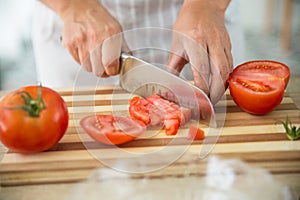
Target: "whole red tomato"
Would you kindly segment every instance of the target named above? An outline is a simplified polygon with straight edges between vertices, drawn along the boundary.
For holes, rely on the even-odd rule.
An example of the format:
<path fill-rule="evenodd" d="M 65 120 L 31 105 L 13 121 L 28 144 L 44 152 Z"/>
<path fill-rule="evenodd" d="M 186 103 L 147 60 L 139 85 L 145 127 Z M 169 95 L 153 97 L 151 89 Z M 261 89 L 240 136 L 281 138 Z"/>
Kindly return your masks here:
<path fill-rule="evenodd" d="M 229 84 L 230 93 L 235 103 L 243 110 L 252 114 L 256 114 L 260 115 L 265 114 L 270 112 L 278 106 L 282 100 L 284 95 L 284 91 L 288 83 L 290 75 L 290 71 L 288 67 L 284 64 L 279 62 L 267 60 L 256 60 L 254 61 L 246 62 L 236 67 L 230 76 L 228 80 Z"/>
<path fill-rule="evenodd" d="M 15 91 L 9 93 L 2 98 L 0 102 L 0 139 L 5 146 L 16 152 L 27 153 L 44 151 L 54 146 L 63 137 L 68 125 L 68 111 L 65 103 L 61 96 L 52 89 L 40 86 L 26 86 L 28 87 L 23 87 Z"/>

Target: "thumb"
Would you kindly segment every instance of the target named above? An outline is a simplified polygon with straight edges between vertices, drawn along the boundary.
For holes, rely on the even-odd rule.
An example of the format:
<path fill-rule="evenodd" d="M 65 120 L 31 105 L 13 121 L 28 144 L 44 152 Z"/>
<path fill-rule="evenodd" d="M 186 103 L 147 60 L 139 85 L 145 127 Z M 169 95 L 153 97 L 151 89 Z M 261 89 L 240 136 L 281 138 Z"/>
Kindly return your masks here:
<path fill-rule="evenodd" d="M 183 55 L 181 56 L 177 54 L 171 52 L 169 55 L 168 62 L 166 67 L 167 71 L 168 71 L 176 75 L 179 75 L 182 70 L 184 67 L 188 62 L 187 60 L 183 58 Z"/>

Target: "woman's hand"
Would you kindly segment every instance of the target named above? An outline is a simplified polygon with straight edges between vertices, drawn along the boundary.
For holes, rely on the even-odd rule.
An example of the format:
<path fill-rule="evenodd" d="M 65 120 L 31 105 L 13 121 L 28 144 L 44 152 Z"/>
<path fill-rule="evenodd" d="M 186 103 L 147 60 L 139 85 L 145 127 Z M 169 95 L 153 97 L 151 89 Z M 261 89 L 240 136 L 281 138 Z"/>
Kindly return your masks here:
<path fill-rule="evenodd" d="M 64 47 L 68 49 L 73 58 L 87 70 L 98 76 L 104 77 L 117 74 L 119 71 L 119 58 L 122 50 L 127 51 L 123 39 L 121 32 L 122 32 L 121 26 L 109 12 L 96 0 L 53 0 L 50 4 L 48 0 L 43 0 L 46 5 L 48 3 L 51 8 L 56 11 L 63 21 L 64 25 L 62 36 L 62 43 Z"/>
<path fill-rule="evenodd" d="M 231 52 L 231 44 L 229 36 L 224 23 L 224 13 L 230 1 L 224 0 L 185 0 L 173 29 L 173 38 L 171 50 L 167 67 L 168 70 L 179 75 L 185 64 L 189 62 L 192 68 L 194 79 L 194 84 L 204 90 L 210 97 L 212 102 L 215 103 L 224 95 L 226 81 L 233 68 L 233 64 Z"/>

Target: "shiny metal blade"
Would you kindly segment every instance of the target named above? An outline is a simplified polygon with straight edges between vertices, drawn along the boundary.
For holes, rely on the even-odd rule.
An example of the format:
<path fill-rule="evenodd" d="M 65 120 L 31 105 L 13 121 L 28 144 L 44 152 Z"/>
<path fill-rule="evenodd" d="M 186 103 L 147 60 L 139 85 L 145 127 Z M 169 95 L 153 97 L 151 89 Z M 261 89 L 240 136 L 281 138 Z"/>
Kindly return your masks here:
<path fill-rule="evenodd" d="M 216 127 L 216 122 L 214 109 L 208 97 L 202 90 L 177 76 L 133 56 L 128 54 L 122 53 L 122 64 L 120 74 L 120 84 L 122 88 L 132 93 L 145 97 L 149 96 L 153 94 L 158 94 L 164 98 L 174 102 L 183 107 L 192 109 L 193 113 L 193 117 L 196 119 L 201 119 L 209 123 L 209 126 Z"/>

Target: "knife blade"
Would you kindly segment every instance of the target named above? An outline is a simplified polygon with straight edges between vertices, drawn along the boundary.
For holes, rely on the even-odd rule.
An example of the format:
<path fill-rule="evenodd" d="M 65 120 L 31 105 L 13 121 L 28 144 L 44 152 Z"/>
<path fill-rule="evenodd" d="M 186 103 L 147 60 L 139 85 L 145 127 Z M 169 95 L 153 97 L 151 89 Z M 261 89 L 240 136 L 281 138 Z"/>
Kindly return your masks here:
<path fill-rule="evenodd" d="M 199 88 L 181 78 L 166 71 L 158 67 L 144 61 L 131 55 L 122 52 L 121 57 L 120 82 L 121 87 L 129 92 L 139 95 L 143 97 L 147 97 L 153 94 L 157 94 L 162 97 L 175 103 L 183 107 L 190 108 L 192 111 L 194 119 L 200 119 L 207 123 L 212 127 L 216 127 L 217 126 L 214 108 L 209 99 L 207 95 Z"/>

